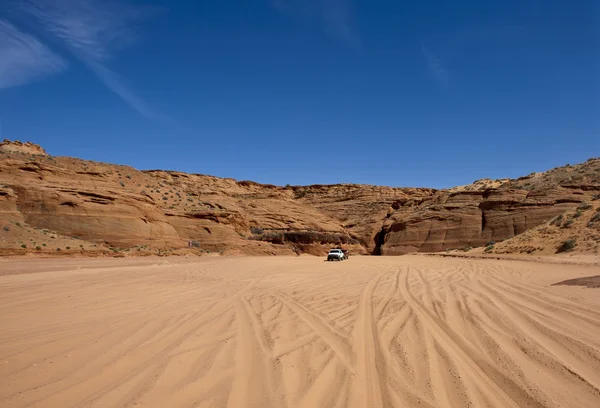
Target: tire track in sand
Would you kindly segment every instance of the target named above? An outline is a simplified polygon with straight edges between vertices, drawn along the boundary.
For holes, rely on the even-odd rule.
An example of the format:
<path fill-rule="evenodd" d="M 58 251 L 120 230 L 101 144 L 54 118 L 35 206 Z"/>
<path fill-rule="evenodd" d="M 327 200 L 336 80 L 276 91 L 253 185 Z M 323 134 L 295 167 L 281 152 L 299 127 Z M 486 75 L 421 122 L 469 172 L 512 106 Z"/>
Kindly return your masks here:
<path fill-rule="evenodd" d="M 381 386 L 381 377 L 385 378 L 385 369 L 379 349 L 379 341 L 377 337 L 376 321 L 373 317 L 374 313 L 373 304 L 373 293 L 376 285 L 385 274 L 384 273 L 369 280 L 362 292 L 360 299 L 355 330 L 355 352 L 357 375 L 359 381 L 359 385 L 353 388 L 355 395 L 352 401 L 360 407 L 371 408 L 382 408 L 389 405 L 384 402 L 388 399 L 385 396 Z"/>
<path fill-rule="evenodd" d="M 0 295 L 0 406 L 8 408 L 43 407 L 242 407 L 337 408 L 390 407 L 431 408 L 462 407 L 493 408 L 516 407 L 599 407 L 600 395 L 579 376 L 600 386 L 600 316 L 597 290 L 547 287 L 548 273 L 567 279 L 590 270 L 558 266 L 538 267 L 500 260 L 470 261 L 408 256 L 400 258 L 382 257 L 358 257 L 346 264 L 333 265 L 311 257 L 202 260 L 148 271 L 148 267 L 97 274 L 92 271 L 73 277 L 71 272 L 1 277 L 0 286 L 18 285 Z M 206 272 L 190 273 L 191 265 L 197 265 Z"/>
<path fill-rule="evenodd" d="M 236 321 L 238 329 L 238 334 L 236 342 L 236 373 L 227 406 L 232 408 L 282 406 L 283 396 L 277 397 L 278 390 L 283 389 L 273 375 L 274 369 L 272 359 L 272 354 L 260 329 L 258 320 L 251 307 L 245 299 L 241 299 L 236 302 Z"/>
<path fill-rule="evenodd" d="M 355 371 L 354 365 L 350 356 L 350 348 L 346 341 L 339 336 L 334 329 L 313 314 L 303 305 L 278 293 L 272 293 L 272 295 L 276 297 L 292 310 L 298 316 L 309 325 L 324 342 L 335 352 L 337 356 L 345 365 L 350 372 L 354 373 Z"/>
<path fill-rule="evenodd" d="M 530 407 L 544 408 L 544 406 L 534 399 L 516 383 L 488 363 L 468 346 L 445 325 L 415 299 L 410 290 L 408 280 L 408 272 L 404 277 L 404 282 L 400 286 L 400 292 L 418 317 L 431 332 L 435 339 L 444 347 L 450 350 L 457 358 L 456 365 L 465 367 L 465 371 L 476 377 L 476 381 L 486 388 L 486 398 L 496 406 L 501 407 L 519 407 L 518 403 L 525 402 Z"/>
<path fill-rule="evenodd" d="M 398 267 L 392 279 L 392 283 L 389 287 L 387 292 L 383 296 L 382 300 L 375 311 L 375 315 L 378 320 L 382 318 L 383 312 L 387 306 L 397 293 L 398 291 L 400 275 L 402 271 L 400 267 Z"/>
<path fill-rule="evenodd" d="M 581 343 L 577 345 L 576 341 L 550 328 L 528 311 L 526 306 L 513 299 L 514 304 L 510 304 L 508 298 L 497 290 L 483 282 L 479 282 L 505 316 L 509 317 L 515 326 L 528 336 L 532 342 L 536 343 L 569 372 L 590 387 L 596 394 L 600 396 L 600 385 L 597 381 L 600 377 L 588 360 L 595 356 L 586 353 Z M 576 347 L 569 348 L 569 342 L 574 342 Z"/>

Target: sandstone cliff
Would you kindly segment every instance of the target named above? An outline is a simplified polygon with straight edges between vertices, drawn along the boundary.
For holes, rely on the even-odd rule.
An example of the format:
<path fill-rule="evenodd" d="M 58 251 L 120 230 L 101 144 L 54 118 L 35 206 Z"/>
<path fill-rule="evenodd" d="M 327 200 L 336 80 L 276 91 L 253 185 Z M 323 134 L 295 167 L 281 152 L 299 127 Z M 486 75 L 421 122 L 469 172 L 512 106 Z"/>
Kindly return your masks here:
<path fill-rule="evenodd" d="M 321 254 L 333 246 L 343 244 L 356 253 L 394 255 L 417 251 L 423 252 L 484 245 L 490 241 L 501 241 L 521 234 L 586 201 L 600 192 L 600 159 L 593 159 L 576 166 L 568 166 L 514 180 L 480 180 L 470 185 L 447 190 L 420 188 L 397 188 L 363 185 L 274 186 L 203 175 L 160 170 L 140 171 L 130 167 L 48 155 L 42 148 L 34 144 L 4 141 L 0 145 L 0 253 L 132 253 L 136 254 L 184 252 L 269 255 L 303 253 Z"/>
<path fill-rule="evenodd" d="M 543 254 L 556 254 L 574 252 L 600 256 L 600 195 L 592 196 L 592 201 L 582 203 L 575 208 L 570 209 L 546 222 L 519 235 L 505 241 L 486 246 L 484 252 L 494 254 L 530 253 Z"/>

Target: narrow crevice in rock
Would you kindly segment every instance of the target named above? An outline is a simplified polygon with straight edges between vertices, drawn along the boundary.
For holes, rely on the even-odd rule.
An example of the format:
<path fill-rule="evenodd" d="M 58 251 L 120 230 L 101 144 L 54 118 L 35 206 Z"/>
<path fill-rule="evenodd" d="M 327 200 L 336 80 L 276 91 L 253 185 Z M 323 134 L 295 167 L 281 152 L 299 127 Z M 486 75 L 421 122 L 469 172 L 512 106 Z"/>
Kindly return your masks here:
<path fill-rule="evenodd" d="M 375 247 L 373 251 L 372 250 L 372 255 L 378 256 L 382 255 L 382 247 L 385 243 L 385 239 L 387 232 L 386 226 L 382 226 L 381 230 L 376 234 L 374 239 L 375 243 Z"/>
<path fill-rule="evenodd" d="M 487 222 L 486 218 L 485 211 L 482 211 L 481 214 L 481 231 L 483 232 L 486 226 L 486 222 Z"/>

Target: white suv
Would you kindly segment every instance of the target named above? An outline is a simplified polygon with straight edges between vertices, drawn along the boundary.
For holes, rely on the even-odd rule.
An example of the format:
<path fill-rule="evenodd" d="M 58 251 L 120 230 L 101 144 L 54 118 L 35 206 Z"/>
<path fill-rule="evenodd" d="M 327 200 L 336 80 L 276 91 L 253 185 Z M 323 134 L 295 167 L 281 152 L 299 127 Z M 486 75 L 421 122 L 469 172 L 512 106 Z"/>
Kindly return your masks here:
<path fill-rule="evenodd" d="M 327 256 L 327 261 L 337 260 L 338 261 L 344 260 L 345 258 L 344 252 L 340 249 L 334 249 L 330 250 Z"/>

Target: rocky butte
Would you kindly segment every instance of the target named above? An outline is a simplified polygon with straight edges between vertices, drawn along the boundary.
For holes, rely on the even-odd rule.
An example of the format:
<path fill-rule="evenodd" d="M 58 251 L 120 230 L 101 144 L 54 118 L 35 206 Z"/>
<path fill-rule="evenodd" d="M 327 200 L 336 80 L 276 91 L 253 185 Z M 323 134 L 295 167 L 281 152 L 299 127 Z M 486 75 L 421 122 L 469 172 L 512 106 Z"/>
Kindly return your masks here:
<path fill-rule="evenodd" d="M 131 167 L 49 155 L 37 144 L 6 140 L 0 144 L 0 254 L 40 253 L 44 254 L 133 255 L 194 253 L 203 254 L 216 253 L 231 255 L 323 254 L 334 245 L 343 245 L 356 254 L 399 255 L 414 252 L 433 252 L 484 246 L 522 236 L 524 232 L 546 225 L 557 217 L 584 207 L 590 211 L 590 221 L 598 208 L 600 189 L 600 158 L 595 158 L 577 165 L 570 165 L 515 179 L 479 180 L 470 185 L 441 190 L 426 188 L 400 188 L 350 184 L 295 186 L 276 186 L 196 174 L 159 170 L 139 171 Z M 600 222 L 588 221 L 581 233 L 594 238 Z"/>

